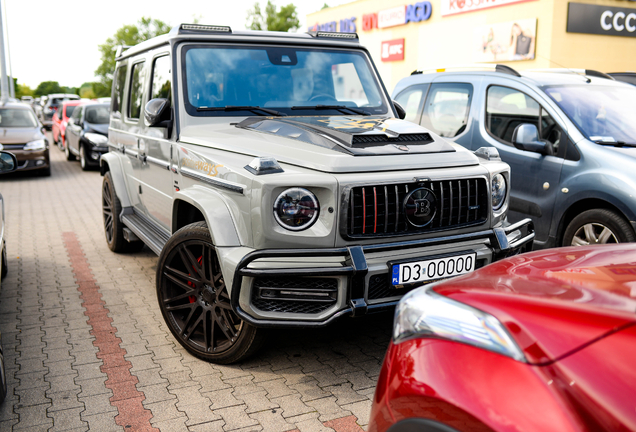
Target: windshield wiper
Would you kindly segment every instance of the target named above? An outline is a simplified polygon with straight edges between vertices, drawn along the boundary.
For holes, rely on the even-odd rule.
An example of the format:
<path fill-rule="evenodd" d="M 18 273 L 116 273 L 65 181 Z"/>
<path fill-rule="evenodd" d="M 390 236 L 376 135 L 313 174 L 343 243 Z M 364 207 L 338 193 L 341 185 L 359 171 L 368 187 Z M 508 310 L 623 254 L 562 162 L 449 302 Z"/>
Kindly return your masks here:
<path fill-rule="evenodd" d="M 347 110 L 355 114 L 364 115 L 370 115 L 370 113 L 358 108 L 350 107 L 343 105 L 317 105 L 313 106 L 292 106 L 291 109 L 294 110 L 312 110 L 310 109 L 319 110 L 326 110 L 330 109 L 337 110 L 343 112 L 343 110 Z"/>
<path fill-rule="evenodd" d="M 612 146 L 619 147 L 636 147 L 636 143 L 627 143 L 623 141 L 608 141 L 596 140 L 595 143 L 602 145 Z"/>
<path fill-rule="evenodd" d="M 259 111 L 274 116 L 286 116 L 286 114 L 278 111 L 260 107 L 258 106 L 233 106 L 229 105 L 224 107 L 197 107 L 196 109 L 198 112 L 203 111 L 223 111 L 227 112 L 232 111 L 249 111 L 254 113 L 258 115 L 264 115 L 258 113 Z"/>

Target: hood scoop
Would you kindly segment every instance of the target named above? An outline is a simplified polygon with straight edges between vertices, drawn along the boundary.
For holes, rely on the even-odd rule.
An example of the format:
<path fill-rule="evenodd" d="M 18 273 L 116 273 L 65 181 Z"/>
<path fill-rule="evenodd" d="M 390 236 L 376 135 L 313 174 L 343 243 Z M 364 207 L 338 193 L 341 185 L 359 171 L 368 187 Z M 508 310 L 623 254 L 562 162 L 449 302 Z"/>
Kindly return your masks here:
<path fill-rule="evenodd" d="M 275 135 L 304 142 L 355 156 L 420 154 L 427 153 L 456 152 L 454 148 L 444 140 L 435 140 L 427 130 L 415 124 L 398 119 L 375 117 L 349 117 L 345 116 L 325 117 L 292 117 L 276 118 L 250 117 L 237 124 L 236 127 L 248 130 Z"/>

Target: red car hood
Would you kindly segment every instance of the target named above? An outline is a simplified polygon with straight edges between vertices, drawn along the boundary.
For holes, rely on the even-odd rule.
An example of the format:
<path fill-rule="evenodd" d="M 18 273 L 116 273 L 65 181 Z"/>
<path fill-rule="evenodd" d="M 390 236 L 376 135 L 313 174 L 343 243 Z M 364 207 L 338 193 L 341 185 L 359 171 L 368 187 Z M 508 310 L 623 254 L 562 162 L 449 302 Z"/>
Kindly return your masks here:
<path fill-rule="evenodd" d="M 589 344 L 636 322 L 636 244 L 621 244 L 571 248 L 564 248 L 535 252 L 514 257 L 492 264 L 467 275 L 452 279 L 433 288 L 436 292 L 491 314 L 504 324 L 520 346 L 529 362 L 535 364 L 545 364 L 562 358 Z"/>

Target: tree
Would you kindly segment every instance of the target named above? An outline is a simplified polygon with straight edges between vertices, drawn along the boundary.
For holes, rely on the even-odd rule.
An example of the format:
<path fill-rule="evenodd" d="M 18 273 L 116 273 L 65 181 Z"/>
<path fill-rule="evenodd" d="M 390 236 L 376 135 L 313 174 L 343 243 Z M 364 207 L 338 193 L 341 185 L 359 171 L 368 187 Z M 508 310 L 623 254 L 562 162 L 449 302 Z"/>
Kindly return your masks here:
<path fill-rule="evenodd" d="M 268 0 L 264 17 L 259 3 L 255 3 L 253 9 L 248 11 L 247 23 L 247 27 L 252 30 L 260 30 L 281 31 L 285 32 L 297 30 L 300 26 L 295 5 L 291 3 L 286 6 L 281 7 L 280 10 Z"/>
<path fill-rule="evenodd" d="M 18 84 L 17 78 L 14 78 L 15 94 L 16 98 L 19 99 L 23 96 L 33 96 L 34 92 L 31 88 L 25 85 Z"/>
<path fill-rule="evenodd" d="M 128 46 L 133 46 L 148 39 L 170 32 L 170 25 L 160 20 L 152 19 L 148 17 L 142 17 L 137 24 L 125 25 L 118 29 L 113 37 L 109 38 L 102 44 L 98 46 L 101 56 L 101 63 L 95 72 L 100 81 L 98 86 L 94 86 L 93 90 L 97 96 L 109 96 L 113 75 L 115 68 L 115 51 L 116 47 L 121 45 Z M 103 94 L 105 88 L 107 93 Z"/>
<path fill-rule="evenodd" d="M 44 81 L 39 84 L 34 91 L 34 96 L 39 96 L 46 95 L 54 93 L 64 93 L 64 89 L 61 87 L 57 81 Z"/>

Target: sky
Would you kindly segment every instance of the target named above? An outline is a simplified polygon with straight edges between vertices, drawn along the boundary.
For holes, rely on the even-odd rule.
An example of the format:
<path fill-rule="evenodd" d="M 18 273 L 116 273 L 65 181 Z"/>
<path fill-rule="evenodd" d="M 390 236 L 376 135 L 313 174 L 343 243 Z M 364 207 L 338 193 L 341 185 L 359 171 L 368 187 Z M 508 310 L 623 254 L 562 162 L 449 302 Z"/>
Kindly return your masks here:
<path fill-rule="evenodd" d="M 101 64 L 98 46 L 125 24 L 135 24 L 143 16 L 159 19 L 173 26 L 192 22 L 194 17 L 198 17 L 201 24 L 228 25 L 234 29 L 245 29 L 247 14 L 257 0 L 108 0 L 104 1 L 86 0 L 0 0 L 5 5 L 12 73 L 19 83 L 35 89 L 41 81 L 57 81 L 61 86 L 78 87 L 85 82 L 95 81 L 94 71 Z M 330 6 L 336 6 L 353 0 L 276 0 L 272 2 L 279 7 L 292 3 L 296 4 L 302 32 L 307 30 L 306 15 L 320 9 L 325 2 Z M 262 10 L 268 1 L 260 0 Z"/>

